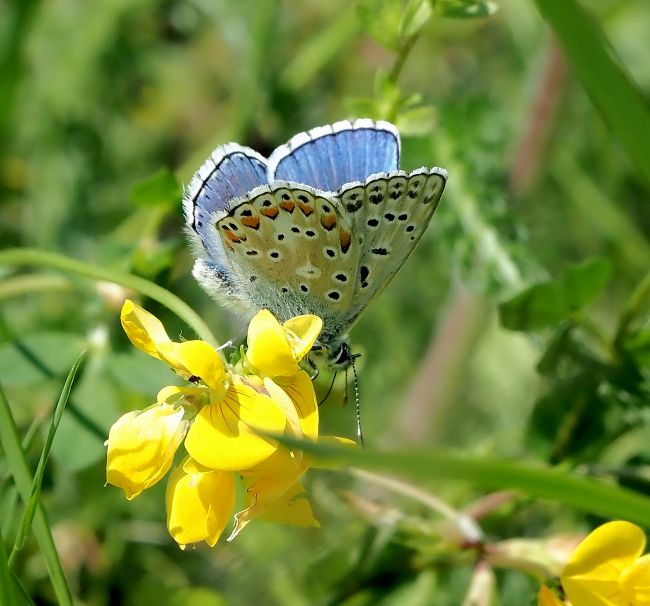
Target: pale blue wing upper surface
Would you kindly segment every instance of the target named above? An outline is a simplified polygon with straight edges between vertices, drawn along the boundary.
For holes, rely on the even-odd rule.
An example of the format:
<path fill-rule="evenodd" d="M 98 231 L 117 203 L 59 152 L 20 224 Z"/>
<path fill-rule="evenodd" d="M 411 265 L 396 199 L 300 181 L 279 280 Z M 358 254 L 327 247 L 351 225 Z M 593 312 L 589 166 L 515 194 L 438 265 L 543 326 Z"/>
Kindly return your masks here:
<path fill-rule="evenodd" d="M 352 122 L 344 121 L 321 127 L 296 135 L 286 144 L 276 149 L 269 159 L 269 181 L 282 180 L 306 184 L 324 191 L 336 191 L 344 184 L 356 181 L 364 181 L 369 175 L 396 170 L 399 164 L 400 146 L 399 135 L 395 127 L 387 122 L 360 119 Z"/>

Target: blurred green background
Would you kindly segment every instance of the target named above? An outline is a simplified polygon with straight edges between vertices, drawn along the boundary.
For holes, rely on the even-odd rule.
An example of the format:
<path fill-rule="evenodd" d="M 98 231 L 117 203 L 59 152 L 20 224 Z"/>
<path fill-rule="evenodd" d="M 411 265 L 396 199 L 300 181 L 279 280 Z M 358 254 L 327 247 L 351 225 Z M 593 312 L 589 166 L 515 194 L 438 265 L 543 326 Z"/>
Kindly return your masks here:
<path fill-rule="evenodd" d="M 349 117 L 388 118 L 402 129 L 404 168 L 441 165 L 451 173 L 441 205 L 417 251 L 352 332 L 361 353 L 360 384 L 364 432 L 370 448 L 449 447 L 467 453 L 553 464 L 649 492 L 648 448 L 650 336 L 647 284 L 641 283 L 650 261 L 649 128 L 637 119 L 634 94 L 642 107 L 650 87 L 650 6 L 646 0 L 602 0 L 588 4 L 594 21 L 553 17 L 552 2 L 512 0 L 362 1 L 192 0 L 8 0 L 0 5 L 0 241 L 3 247 L 34 247 L 147 278 L 176 293 L 203 317 L 222 341 L 242 334 L 241 323 L 207 298 L 190 275 L 193 260 L 184 239 L 179 190 L 216 145 L 233 140 L 266 154 L 298 131 Z M 233 543 L 181 552 L 166 533 L 163 484 L 128 503 L 116 488 L 104 486 L 105 435 L 122 412 L 147 406 L 170 377 L 169 370 L 131 347 L 119 326 L 118 311 L 127 290 L 49 268 L 0 263 L 0 379 L 34 469 L 63 379 L 82 348 L 90 351 L 59 429 L 43 483 L 42 499 L 73 595 L 80 605 L 207 606 L 226 604 L 459 606 L 464 603 L 479 553 L 441 540 L 440 518 L 421 504 L 343 472 L 310 472 L 307 486 L 323 528 L 304 530 L 255 522 Z M 600 518 L 518 494 L 480 520 L 489 542 L 586 530 Z M 57 604 L 38 545 L 32 538 L 13 568 L 37 604 Z M 495 569 L 496 605 L 534 604 L 537 582 L 513 565 Z M 321 432 L 354 436 L 354 408 L 344 407 L 342 381 L 321 410 Z M 10 548 L 23 505 L 3 462 L 0 507 L 3 537 Z M 424 487 L 461 510 L 485 493 L 464 483 L 434 481 Z M 618 58 L 636 84 L 623 89 L 584 40 Z M 139 300 L 162 319 L 171 335 L 192 336 L 180 320 L 155 301 Z M 612 44 L 588 35 L 594 25 Z M 324 372 L 317 389 L 325 392 L 330 379 Z M 559 44 L 539 9 L 557 30 Z"/>

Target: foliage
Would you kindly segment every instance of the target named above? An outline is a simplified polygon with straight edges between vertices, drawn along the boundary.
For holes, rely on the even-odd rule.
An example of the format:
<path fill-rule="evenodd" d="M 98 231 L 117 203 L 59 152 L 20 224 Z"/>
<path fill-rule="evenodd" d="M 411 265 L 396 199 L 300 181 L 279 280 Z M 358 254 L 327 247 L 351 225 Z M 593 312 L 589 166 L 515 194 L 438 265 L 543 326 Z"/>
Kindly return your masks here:
<path fill-rule="evenodd" d="M 104 0 L 90 4 L 12 0 L 0 6 L 0 289 L 0 603 L 127 605 L 314 604 L 476 606 L 534 604 L 542 577 L 557 578 L 580 536 L 607 518 L 625 518 L 650 530 L 650 299 L 649 116 L 650 64 L 647 60 L 650 9 L 644 0 L 592 3 L 575 0 L 365 0 L 318 3 Z M 123 412 L 149 407 L 159 387 L 177 380 L 162 366 L 132 350 L 118 323 L 124 298 L 138 298 L 177 341 L 238 339 L 245 330 L 239 319 L 207 299 L 190 276 L 192 259 L 182 231 L 181 188 L 215 145 L 232 139 L 266 153 L 298 131 L 357 115 L 392 120 L 401 129 L 405 169 L 440 164 L 450 170 L 450 182 L 428 231 L 413 256 L 353 330 L 353 340 L 360 353 L 360 394 L 367 449 L 344 453 L 320 447 L 340 469 L 310 472 L 306 487 L 321 529 L 294 529 L 254 522 L 232 542 L 181 552 L 165 532 L 162 482 L 128 503 L 116 488 L 104 486 L 108 429 Z M 343 407 L 345 384 L 340 376 L 320 411 L 322 433 L 355 436 L 354 407 Z M 333 377 L 322 371 L 315 387 L 323 399 Z M 73 377 L 85 348 L 84 370 Z"/>

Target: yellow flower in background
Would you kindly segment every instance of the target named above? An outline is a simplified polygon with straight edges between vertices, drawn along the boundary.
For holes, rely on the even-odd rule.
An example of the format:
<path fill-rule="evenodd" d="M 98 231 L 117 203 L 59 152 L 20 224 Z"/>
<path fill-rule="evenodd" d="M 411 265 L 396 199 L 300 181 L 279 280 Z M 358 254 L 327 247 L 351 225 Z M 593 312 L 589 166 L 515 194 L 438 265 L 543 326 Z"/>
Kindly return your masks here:
<path fill-rule="evenodd" d="M 144 411 L 133 411 L 124 415 L 111 427 L 107 443 L 107 482 L 123 489 L 129 501 L 134 498 L 147 488 L 159 481 L 170 468 L 176 451 L 186 434 L 188 423 L 183 419 L 184 409 L 164 404 L 154 406 Z"/>
<path fill-rule="evenodd" d="M 299 480 L 311 463 L 299 452 L 280 447 L 273 435 L 287 434 L 301 438 L 318 439 L 318 409 L 315 392 L 309 375 L 300 368 L 300 362 L 312 347 L 322 327 L 322 321 L 316 316 L 298 316 L 281 325 L 269 311 L 261 310 L 249 324 L 247 353 L 236 371 L 224 362 L 219 352 L 203 341 L 172 342 L 159 319 L 127 299 L 122 307 L 121 322 L 128 337 L 135 347 L 164 362 L 192 384 L 185 386 L 167 386 L 159 391 L 156 404 L 148 409 L 125 414 L 112 426 L 107 444 L 107 481 L 124 489 L 130 500 L 161 479 L 171 467 L 177 449 L 183 442 L 188 455 L 170 474 L 166 496 L 168 530 L 180 547 L 204 541 L 213 547 L 231 518 L 235 501 L 235 477 L 241 476 L 245 493 L 245 509 L 236 515 L 231 539 L 252 520 L 258 518 L 302 526 L 318 526 Z"/>
<path fill-rule="evenodd" d="M 642 530 L 636 525 L 623 521 L 613 521 L 605 524 L 597 528 L 582 541 L 569 560 L 560 577 L 566 595 L 574 606 L 638 606 L 650 604 L 650 565 L 647 556 L 641 557 L 646 546 L 646 538 Z"/>
<path fill-rule="evenodd" d="M 624 521 L 613 521 L 596 528 L 579 544 L 561 573 L 560 581 L 571 606 L 650 606 L 650 555 L 642 555 L 646 545 L 645 533 L 637 525 Z M 538 596 L 538 606 L 563 606 L 567 603 L 561 601 L 546 587 L 542 587 Z"/>

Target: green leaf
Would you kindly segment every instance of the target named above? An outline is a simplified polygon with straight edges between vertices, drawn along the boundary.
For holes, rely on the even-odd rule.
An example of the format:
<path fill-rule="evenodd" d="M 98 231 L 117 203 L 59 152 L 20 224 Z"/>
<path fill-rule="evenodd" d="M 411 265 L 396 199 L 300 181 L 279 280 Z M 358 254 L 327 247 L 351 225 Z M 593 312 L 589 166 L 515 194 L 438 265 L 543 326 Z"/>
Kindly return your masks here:
<path fill-rule="evenodd" d="M 624 68 L 596 20 L 575 0 L 535 0 L 536 5 L 558 38 L 570 63 L 596 107 L 620 142 L 639 174 L 650 184 L 650 113 L 647 100 Z"/>
<path fill-rule="evenodd" d="M 601 292 L 610 280 L 612 273 L 612 265 L 609 259 L 597 257 L 579 264 L 568 267 L 564 270 L 561 283 L 566 303 L 569 309 L 573 311 L 583 308 L 594 300 Z"/>
<path fill-rule="evenodd" d="M 623 349 L 634 359 L 637 364 L 650 367 L 650 328 L 643 328 L 629 335 L 622 344 Z"/>
<path fill-rule="evenodd" d="M 68 374 L 61 393 L 53 412 L 51 424 L 47 436 L 32 483 L 30 495 L 25 507 L 10 559 L 10 564 L 15 561 L 15 557 L 23 547 L 31 531 L 32 523 L 40 498 L 42 480 L 54 438 L 70 395 L 71 390 L 78 370 L 85 355 L 83 351 L 77 359 Z"/>
<path fill-rule="evenodd" d="M 381 45 L 393 51 L 398 51 L 400 39 L 399 30 L 403 12 L 402 5 L 402 0 L 359 0 L 357 4 L 357 14 L 361 24 L 368 34 L 376 40 Z"/>
<path fill-rule="evenodd" d="M 612 271 L 611 261 L 603 258 L 593 258 L 582 263 L 565 268 L 559 280 L 540 283 L 530 287 L 499 306 L 500 319 L 503 326 L 512 330 L 537 330 L 556 324 L 590 303 L 600 294 L 610 279 Z"/>
<path fill-rule="evenodd" d="M 532 497 L 559 502 L 583 511 L 608 517 L 624 519 L 646 526 L 650 526 L 650 498 L 626 489 L 580 475 L 561 468 L 549 468 L 538 464 L 480 456 L 436 448 L 382 452 L 366 449 L 333 446 L 275 436 L 282 443 L 299 448 L 330 464 L 345 464 L 375 471 L 399 475 L 418 481 L 426 486 L 442 480 L 453 482 L 467 482 L 477 488 L 489 490 L 511 489 L 518 490 Z"/>
<path fill-rule="evenodd" d="M 131 188 L 130 195 L 131 201 L 135 204 L 141 206 L 150 206 L 161 205 L 171 207 L 177 206 L 182 196 L 182 191 L 179 183 L 175 175 L 167 168 L 162 168 L 149 177 L 137 183 Z"/>
<path fill-rule="evenodd" d="M 467 19 L 472 18 L 481 18 L 488 17 L 495 13 L 498 9 L 498 5 L 494 2 L 489 0 L 433 0 L 436 13 L 442 17 Z"/>
<path fill-rule="evenodd" d="M 31 495 L 32 477 L 21 444 L 13 416 L 4 392 L 0 386 L 0 440 L 11 472 L 22 499 L 26 503 Z M 72 598 L 52 536 L 50 528 L 42 505 L 38 503 L 33 521 L 34 534 L 41 550 L 58 602 L 60 606 L 72 606 Z"/>
<path fill-rule="evenodd" d="M 402 14 L 399 25 L 398 32 L 402 38 L 407 38 L 415 35 L 419 33 L 429 20 L 433 13 L 433 11 L 430 0 L 409 0 Z"/>

